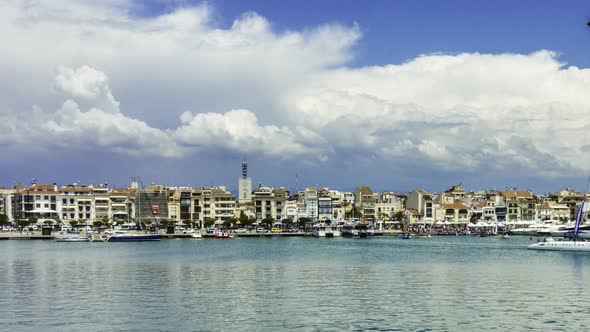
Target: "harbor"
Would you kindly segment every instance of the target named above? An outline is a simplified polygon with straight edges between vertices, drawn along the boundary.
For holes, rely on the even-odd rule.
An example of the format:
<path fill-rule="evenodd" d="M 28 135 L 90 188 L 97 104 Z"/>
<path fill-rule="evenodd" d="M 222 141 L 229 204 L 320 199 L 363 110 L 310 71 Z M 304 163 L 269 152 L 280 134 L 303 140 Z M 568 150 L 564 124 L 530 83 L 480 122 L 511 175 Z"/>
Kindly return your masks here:
<path fill-rule="evenodd" d="M 8 331 L 40 330 L 44 329 L 65 331 L 80 330 L 171 330 L 180 331 L 203 330 L 384 330 L 483 331 L 493 327 L 500 330 L 585 330 L 587 326 L 586 308 L 590 307 L 590 300 L 582 294 L 588 286 L 590 271 L 590 255 L 525 250 L 530 241 L 528 236 L 516 236 L 507 241 L 496 237 L 478 238 L 474 236 L 435 236 L 408 241 L 394 236 L 377 236 L 368 240 L 343 237 L 320 239 L 309 236 L 272 238 L 239 237 L 229 240 L 165 240 L 149 243 L 57 243 L 50 241 L 0 241 L 0 280 L 4 286 L 0 290 L 0 329 Z M 357 316 L 360 309 L 365 312 L 362 317 Z M 572 309 L 572 298 L 577 302 Z"/>

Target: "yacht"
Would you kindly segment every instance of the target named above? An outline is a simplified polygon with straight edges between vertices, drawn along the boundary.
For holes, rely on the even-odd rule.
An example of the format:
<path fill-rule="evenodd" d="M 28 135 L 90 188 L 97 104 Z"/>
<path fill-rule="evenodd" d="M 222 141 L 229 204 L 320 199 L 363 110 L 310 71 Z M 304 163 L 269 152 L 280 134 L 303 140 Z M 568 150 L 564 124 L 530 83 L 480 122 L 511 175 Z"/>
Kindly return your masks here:
<path fill-rule="evenodd" d="M 79 234 L 67 234 L 69 235 L 58 236 L 54 236 L 55 241 L 58 242 L 88 242 L 91 240 L 87 237 L 84 237 Z"/>
<path fill-rule="evenodd" d="M 158 234 L 135 233 L 131 233 L 126 230 L 118 229 L 111 232 L 107 233 L 103 241 L 110 242 L 129 242 L 150 241 L 160 241 L 160 235 Z"/>
<path fill-rule="evenodd" d="M 374 236 L 375 232 L 373 226 L 365 222 L 347 222 L 342 227 L 342 236 L 353 237 L 363 237 Z"/>
<path fill-rule="evenodd" d="M 547 238 L 545 240 L 528 246 L 528 249 L 537 250 L 542 250 L 565 251 L 590 251 L 590 242 L 582 241 L 571 241 L 567 240 L 559 241 L 552 238 Z"/>
<path fill-rule="evenodd" d="M 81 236 L 80 232 L 75 231 L 67 230 L 65 234 L 63 232 L 59 235 L 54 236 L 55 241 L 58 242 L 89 242 L 89 237 L 87 236 Z"/>
<path fill-rule="evenodd" d="M 341 236 L 341 233 L 337 226 L 335 225 L 324 223 L 317 223 L 312 226 L 312 235 L 318 237 L 337 237 Z"/>

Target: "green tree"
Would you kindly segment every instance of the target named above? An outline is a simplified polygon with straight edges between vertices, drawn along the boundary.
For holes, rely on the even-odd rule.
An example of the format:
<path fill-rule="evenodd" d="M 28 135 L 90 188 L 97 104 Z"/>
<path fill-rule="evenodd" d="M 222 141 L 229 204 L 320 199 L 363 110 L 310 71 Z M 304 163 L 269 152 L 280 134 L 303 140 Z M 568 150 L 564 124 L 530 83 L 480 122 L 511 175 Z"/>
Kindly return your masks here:
<path fill-rule="evenodd" d="M 37 217 L 32 216 L 27 219 L 28 224 L 33 224 L 37 223 L 38 219 Z"/>
<path fill-rule="evenodd" d="M 405 213 L 403 211 L 399 211 L 395 213 L 394 218 L 395 221 L 400 221 L 400 222 L 404 220 L 405 218 Z"/>
<path fill-rule="evenodd" d="M 297 220 L 297 224 L 298 228 L 302 228 L 301 227 L 306 225 L 307 223 L 311 223 L 312 221 L 312 219 L 307 217 L 302 217 Z"/>
<path fill-rule="evenodd" d="M 4 214 L 0 214 L 0 225 L 5 226 L 3 225 L 7 225 L 9 224 L 9 220 L 8 216 Z"/>
<path fill-rule="evenodd" d="M 101 227 L 103 224 L 103 222 L 98 220 L 97 220 L 93 222 L 93 226 L 97 228 Z"/>
<path fill-rule="evenodd" d="M 107 225 L 108 224 L 110 220 L 109 218 L 105 216 L 105 217 L 102 218 L 101 221 L 103 225 Z"/>
<path fill-rule="evenodd" d="M 213 226 L 215 222 L 215 220 L 213 218 L 207 217 L 204 220 L 204 224 L 206 228 Z"/>
<path fill-rule="evenodd" d="M 243 212 L 241 212 L 238 220 L 242 226 L 247 226 L 249 223 L 249 219 L 247 215 Z"/>

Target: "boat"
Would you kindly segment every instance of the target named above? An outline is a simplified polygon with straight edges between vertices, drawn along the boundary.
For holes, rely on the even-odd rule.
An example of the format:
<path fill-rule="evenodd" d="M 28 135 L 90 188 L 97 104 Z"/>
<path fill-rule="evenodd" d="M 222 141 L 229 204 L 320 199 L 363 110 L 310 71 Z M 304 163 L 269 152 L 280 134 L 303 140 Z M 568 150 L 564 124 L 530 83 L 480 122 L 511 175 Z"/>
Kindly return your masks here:
<path fill-rule="evenodd" d="M 69 234 L 71 235 L 58 236 L 54 236 L 55 241 L 58 242 L 88 242 L 91 240 L 87 237 L 85 237 L 78 235 L 80 234 Z"/>
<path fill-rule="evenodd" d="M 61 235 L 58 235 L 54 236 L 55 241 L 58 242 L 89 242 L 89 237 L 87 236 L 81 236 L 80 232 L 74 231 L 72 231 L 68 229 L 65 234 L 61 233 Z"/>
<path fill-rule="evenodd" d="M 578 235 L 580 231 L 579 226 L 582 218 L 583 210 L 585 203 L 586 202 L 582 202 L 578 211 L 574 228 L 572 240 L 556 240 L 550 237 L 544 240 L 528 246 L 527 248 L 533 250 L 541 250 L 564 251 L 590 251 L 590 242 L 583 240 L 579 239 L 577 235 Z"/>
<path fill-rule="evenodd" d="M 202 234 L 199 232 L 195 232 L 191 233 L 191 238 L 195 238 L 199 239 L 202 238 Z"/>
<path fill-rule="evenodd" d="M 499 236 L 501 240 L 502 239 L 509 239 L 510 237 L 508 233 L 504 233 Z"/>
<path fill-rule="evenodd" d="M 325 237 L 329 238 L 333 237 L 337 237 L 341 236 L 341 233 L 337 226 L 335 225 L 324 223 L 317 223 L 312 226 L 312 235 L 316 237 Z"/>
<path fill-rule="evenodd" d="M 218 230 L 215 231 L 214 236 L 217 239 L 224 239 L 233 238 L 233 234 L 232 236 L 229 231 L 223 231 L 218 229 Z"/>
<path fill-rule="evenodd" d="M 112 232 L 105 237 L 105 242 L 128 242 L 151 241 L 160 241 L 160 234 L 140 233 L 132 233 L 127 230 L 117 229 Z"/>
<path fill-rule="evenodd" d="M 347 237 L 357 237 L 364 238 L 375 235 L 374 227 L 367 222 L 346 222 L 342 227 L 341 235 Z"/>
<path fill-rule="evenodd" d="M 132 242 L 155 241 L 160 241 L 161 237 L 157 232 L 155 233 L 143 233 L 133 232 L 133 233 L 126 229 L 116 229 L 110 232 L 105 232 L 104 237 L 104 242 Z M 141 229 L 141 194 L 139 194 L 137 198 L 137 225 L 138 229 Z M 142 183 L 140 177 L 136 178 L 145 193 L 145 190 Z M 157 231 L 157 220 L 154 214 L 154 209 L 152 209 L 152 216 L 154 219 L 156 226 Z M 149 205 L 149 198 L 148 203 Z"/>
<path fill-rule="evenodd" d="M 537 250 L 567 251 L 590 251 L 590 242 L 586 241 L 566 240 L 557 240 L 553 238 L 549 237 L 542 241 L 528 246 L 528 249 Z"/>

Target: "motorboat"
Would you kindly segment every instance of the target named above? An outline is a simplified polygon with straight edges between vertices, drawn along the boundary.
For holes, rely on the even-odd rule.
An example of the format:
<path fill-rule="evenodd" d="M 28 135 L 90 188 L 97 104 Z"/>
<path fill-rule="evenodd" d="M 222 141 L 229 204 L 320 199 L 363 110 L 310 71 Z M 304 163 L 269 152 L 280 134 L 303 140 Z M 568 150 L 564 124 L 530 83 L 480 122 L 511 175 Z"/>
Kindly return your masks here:
<path fill-rule="evenodd" d="M 232 236 L 229 231 L 223 231 L 219 229 L 217 229 L 214 234 L 214 237 L 217 239 L 224 239 L 233 238 L 233 234 Z"/>
<path fill-rule="evenodd" d="M 191 233 L 191 238 L 195 238 L 199 239 L 202 238 L 202 234 L 199 232 L 195 232 Z"/>
<path fill-rule="evenodd" d="M 341 236 L 341 233 L 337 226 L 335 225 L 324 223 L 317 223 L 312 226 L 312 235 L 316 237 L 337 237 Z"/>
<path fill-rule="evenodd" d="M 54 236 L 55 241 L 58 242 L 88 242 L 91 240 L 87 237 L 84 237 L 79 234 L 67 234 L 69 235 L 58 236 Z"/>

